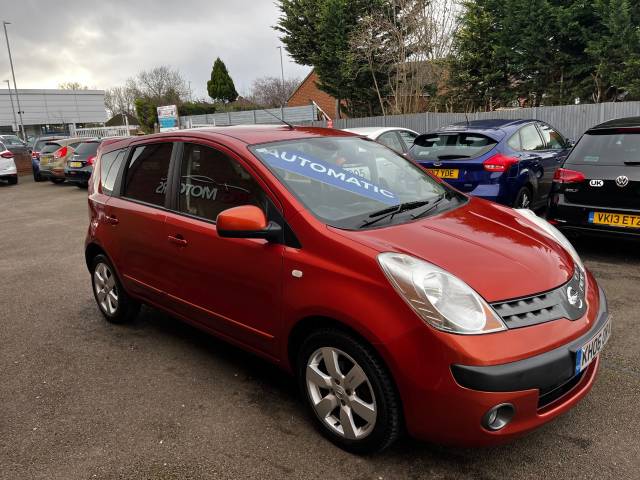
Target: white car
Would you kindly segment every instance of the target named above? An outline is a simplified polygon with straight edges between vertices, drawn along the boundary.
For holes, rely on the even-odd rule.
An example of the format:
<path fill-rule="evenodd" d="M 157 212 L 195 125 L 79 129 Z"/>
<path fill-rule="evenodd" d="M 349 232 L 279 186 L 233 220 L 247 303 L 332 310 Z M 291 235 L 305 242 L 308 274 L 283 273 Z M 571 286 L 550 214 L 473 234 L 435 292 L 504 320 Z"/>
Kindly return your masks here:
<path fill-rule="evenodd" d="M 412 146 L 415 139 L 419 134 L 412 130 L 404 128 L 394 127 L 362 127 L 358 128 L 353 128 L 343 129 L 346 131 L 367 137 L 380 143 L 402 154 L 406 154 Z"/>
<path fill-rule="evenodd" d="M 14 159 L 14 154 L 6 148 L 4 144 L 0 142 L 0 180 L 7 180 L 9 183 L 14 185 L 18 183 L 18 178 L 16 165 Z"/>

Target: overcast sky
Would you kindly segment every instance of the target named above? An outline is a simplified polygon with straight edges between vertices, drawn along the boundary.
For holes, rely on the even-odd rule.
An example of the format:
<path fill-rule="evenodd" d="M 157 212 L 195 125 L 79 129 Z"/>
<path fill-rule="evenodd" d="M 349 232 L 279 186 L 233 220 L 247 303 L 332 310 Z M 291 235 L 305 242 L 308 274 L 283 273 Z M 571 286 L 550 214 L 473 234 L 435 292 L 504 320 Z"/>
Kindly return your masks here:
<path fill-rule="evenodd" d="M 179 70 L 186 81 L 190 81 L 194 97 L 206 97 L 206 85 L 215 58 L 219 56 L 225 63 L 240 94 L 247 94 L 254 78 L 265 76 L 280 76 L 279 42 L 278 33 L 271 28 L 277 21 L 279 11 L 272 0 L 55 0 L 0 0 L 3 5 L 0 11 L 1 19 L 12 23 L 8 28 L 18 88 L 56 88 L 61 82 L 76 81 L 86 86 L 104 89 L 123 84 L 126 79 L 143 69 L 166 64 Z M 284 77 L 304 77 L 310 68 L 297 65 L 289 57 L 284 56 Z M 10 68 L 3 32 L 0 47 L 0 81 L 10 78 Z"/>

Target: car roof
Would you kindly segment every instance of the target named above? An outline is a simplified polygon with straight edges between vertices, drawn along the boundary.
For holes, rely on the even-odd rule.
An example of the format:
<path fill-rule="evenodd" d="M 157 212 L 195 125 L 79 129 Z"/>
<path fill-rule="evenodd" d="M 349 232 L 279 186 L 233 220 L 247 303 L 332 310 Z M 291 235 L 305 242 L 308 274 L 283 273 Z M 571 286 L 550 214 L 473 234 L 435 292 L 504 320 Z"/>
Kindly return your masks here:
<path fill-rule="evenodd" d="M 127 138 L 120 141 L 109 143 L 109 151 L 112 147 L 122 148 L 140 140 L 148 140 L 179 137 L 206 138 L 219 141 L 221 135 L 248 145 L 308 138 L 333 137 L 355 137 L 355 134 L 337 129 L 315 127 L 297 126 L 290 128 L 284 125 L 239 125 L 224 127 L 206 127 L 174 131 Z"/>
<path fill-rule="evenodd" d="M 628 117 L 610 120 L 595 126 L 588 130 L 610 129 L 613 128 L 629 128 L 640 127 L 640 117 L 636 116 L 634 117 Z"/>
<path fill-rule="evenodd" d="M 520 125 L 537 121 L 533 119 L 483 119 L 481 120 L 475 120 L 459 122 L 449 125 L 440 129 L 441 130 L 471 130 L 494 129 L 501 129 L 507 127 Z"/>
<path fill-rule="evenodd" d="M 344 131 L 370 137 L 376 137 L 390 131 L 406 131 L 418 133 L 410 129 L 402 127 L 357 127 L 355 128 L 351 128 L 341 129 Z"/>

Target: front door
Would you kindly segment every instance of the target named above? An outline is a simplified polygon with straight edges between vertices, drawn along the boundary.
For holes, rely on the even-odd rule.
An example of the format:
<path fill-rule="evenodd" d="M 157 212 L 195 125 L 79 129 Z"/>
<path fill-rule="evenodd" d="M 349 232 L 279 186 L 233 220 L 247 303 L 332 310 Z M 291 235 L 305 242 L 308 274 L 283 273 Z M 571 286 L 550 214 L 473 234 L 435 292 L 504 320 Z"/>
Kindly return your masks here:
<path fill-rule="evenodd" d="M 276 339 L 280 324 L 281 300 L 281 280 L 284 246 L 259 239 L 231 239 L 218 237 L 214 220 L 221 211 L 240 205 L 252 204 L 264 209 L 273 208 L 264 188 L 230 152 L 209 146 L 192 143 L 184 143 L 181 163 L 179 167 L 180 187 L 175 183 L 178 194 L 172 210 L 166 217 L 166 236 L 173 250 L 164 263 L 171 276 L 172 285 L 169 293 L 178 299 L 183 316 L 200 323 L 222 335 L 268 355 L 276 356 Z"/>

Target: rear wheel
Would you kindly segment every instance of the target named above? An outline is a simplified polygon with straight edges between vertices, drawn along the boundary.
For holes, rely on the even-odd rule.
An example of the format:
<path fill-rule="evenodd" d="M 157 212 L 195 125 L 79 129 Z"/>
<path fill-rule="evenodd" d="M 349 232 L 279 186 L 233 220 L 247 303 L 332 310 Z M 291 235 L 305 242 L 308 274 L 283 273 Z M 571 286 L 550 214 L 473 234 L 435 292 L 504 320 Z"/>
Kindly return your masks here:
<path fill-rule="evenodd" d="M 18 182 L 18 178 L 17 176 L 15 177 L 9 177 L 8 179 L 8 183 L 11 185 L 16 185 Z"/>
<path fill-rule="evenodd" d="M 525 187 L 521 187 L 516 196 L 514 203 L 513 208 L 520 209 L 526 209 L 531 208 L 532 204 L 532 195 L 531 191 L 529 187 L 523 186 Z"/>
<path fill-rule="evenodd" d="M 103 316 L 110 322 L 119 324 L 131 321 L 137 314 L 141 305 L 129 296 L 122 287 L 109 260 L 104 255 L 100 254 L 95 257 L 91 264 L 92 284 L 94 297 Z"/>
<path fill-rule="evenodd" d="M 41 182 L 42 180 L 42 178 L 39 172 L 36 172 L 34 169 L 33 173 L 33 177 L 35 182 Z"/>
<path fill-rule="evenodd" d="M 334 329 L 323 329 L 309 335 L 300 349 L 297 365 L 297 375 L 300 388 L 310 413 L 321 433 L 341 448 L 354 453 L 371 453 L 385 449 L 397 439 L 401 430 L 402 418 L 400 401 L 390 374 L 378 356 L 368 344 L 345 332 Z"/>

